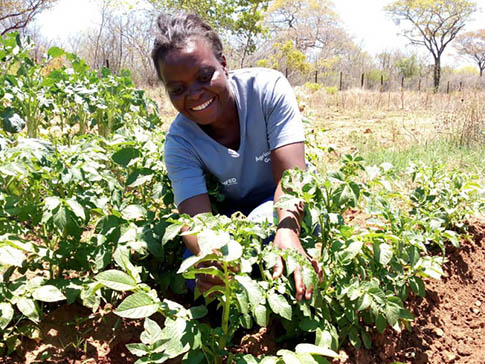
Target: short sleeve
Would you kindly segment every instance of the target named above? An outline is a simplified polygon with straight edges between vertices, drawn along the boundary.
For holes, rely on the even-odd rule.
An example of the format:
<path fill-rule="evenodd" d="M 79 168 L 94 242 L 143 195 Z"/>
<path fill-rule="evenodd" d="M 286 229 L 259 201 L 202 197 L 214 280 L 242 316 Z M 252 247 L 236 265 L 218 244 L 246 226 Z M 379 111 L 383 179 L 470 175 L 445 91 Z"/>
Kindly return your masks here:
<path fill-rule="evenodd" d="M 171 182 L 174 194 L 175 202 L 177 206 L 182 202 L 189 198 L 202 194 L 207 193 L 207 189 L 205 179 L 205 175 L 201 164 L 197 157 L 183 139 L 168 134 L 165 143 L 165 162 L 169 178 Z"/>
<path fill-rule="evenodd" d="M 273 84 L 267 86 L 267 91 L 264 96 L 263 103 L 265 117 L 267 125 L 268 141 L 271 150 L 285 145 L 304 141 L 305 139 L 302 121 L 297 102 L 293 89 L 287 80 L 282 74 L 278 73 L 278 76 Z"/>

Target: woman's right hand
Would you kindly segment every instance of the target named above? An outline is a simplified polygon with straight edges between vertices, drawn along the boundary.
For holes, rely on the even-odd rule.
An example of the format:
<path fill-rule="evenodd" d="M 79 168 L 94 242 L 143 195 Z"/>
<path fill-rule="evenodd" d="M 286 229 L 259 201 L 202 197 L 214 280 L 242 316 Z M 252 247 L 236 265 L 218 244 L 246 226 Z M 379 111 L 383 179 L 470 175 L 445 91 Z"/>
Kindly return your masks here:
<path fill-rule="evenodd" d="M 204 293 L 213 287 L 218 285 L 220 286 L 224 286 L 223 280 L 219 277 L 215 275 L 205 274 L 196 274 L 195 281 L 200 293 Z M 203 268 L 214 267 L 222 271 L 224 271 L 220 263 L 213 261 L 207 261 L 196 264 L 196 268 Z"/>

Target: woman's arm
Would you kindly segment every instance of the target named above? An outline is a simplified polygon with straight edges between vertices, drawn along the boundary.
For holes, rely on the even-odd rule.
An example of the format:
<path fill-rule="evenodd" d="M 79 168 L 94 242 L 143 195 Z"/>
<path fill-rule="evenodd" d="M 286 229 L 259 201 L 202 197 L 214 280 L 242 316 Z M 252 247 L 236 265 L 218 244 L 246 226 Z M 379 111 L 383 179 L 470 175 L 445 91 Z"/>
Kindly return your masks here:
<path fill-rule="evenodd" d="M 304 210 L 304 206 L 296 205 L 292 209 L 287 209 L 277 208 L 278 224 L 277 230 L 274 241 L 274 245 L 282 249 L 294 248 L 309 259 L 309 257 L 301 244 L 300 239 L 301 221 L 303 217 Z M 283 193 L 281 186 L 281 178 L 284 171 L 296 168 L 304 170 L 306 169 L 304 154 L 304 142 L 298 142 L 278 148 L 272 151 L 271 158 L 274 179 L 277 185 L 274 197 L 275 204 Z M 297 301 L 303 298 L 310 299 L 313 291 L 313 287 L 305 287 L 301 274 L 301 270 L 298 266 L 294 272 L 294 276 Z M 274 268 L 273 278 L 279 277 L 283 272 L 284 267 L 282 258 L 280 258 Z M 318 275 L 319 269 L 317 263 L 311 261 Z"/>

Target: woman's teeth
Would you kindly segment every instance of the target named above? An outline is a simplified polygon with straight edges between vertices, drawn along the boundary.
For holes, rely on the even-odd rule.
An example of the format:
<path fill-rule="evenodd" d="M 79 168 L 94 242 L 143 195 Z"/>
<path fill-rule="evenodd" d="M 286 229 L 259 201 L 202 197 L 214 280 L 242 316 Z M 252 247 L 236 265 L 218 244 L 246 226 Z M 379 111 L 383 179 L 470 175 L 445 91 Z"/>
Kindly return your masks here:
<path fill-rule="evenodd" d="M 202 110 L 206 108 L 210 105 L 213 100 L 213 98 L 204 103 L 198 106 L 192 108 L 192 110 L 197 111 L 198 111 Z"/>

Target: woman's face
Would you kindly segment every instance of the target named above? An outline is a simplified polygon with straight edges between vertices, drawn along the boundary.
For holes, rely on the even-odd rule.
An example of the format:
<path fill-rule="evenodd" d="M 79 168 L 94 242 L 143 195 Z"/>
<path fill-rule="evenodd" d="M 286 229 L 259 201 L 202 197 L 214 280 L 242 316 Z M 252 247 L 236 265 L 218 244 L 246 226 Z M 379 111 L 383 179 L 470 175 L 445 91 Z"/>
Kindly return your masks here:
<path fill-rule="evenodd" d="M 162 79 L 172 103 L 177 110 L 186 117 L 203 126 L 210 126 L 222 125 L 234 116 L 229 112 L 234 109 L 234 99 L 228 81 L 228 75 L 225 62 L 221 63 L 215 56 L 207 40 L 196 38 L 188 41 L 183 48 L 170 51 L 158 65 Z"/>

